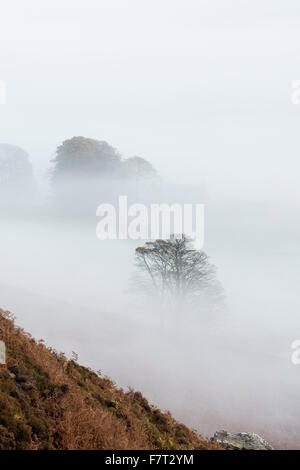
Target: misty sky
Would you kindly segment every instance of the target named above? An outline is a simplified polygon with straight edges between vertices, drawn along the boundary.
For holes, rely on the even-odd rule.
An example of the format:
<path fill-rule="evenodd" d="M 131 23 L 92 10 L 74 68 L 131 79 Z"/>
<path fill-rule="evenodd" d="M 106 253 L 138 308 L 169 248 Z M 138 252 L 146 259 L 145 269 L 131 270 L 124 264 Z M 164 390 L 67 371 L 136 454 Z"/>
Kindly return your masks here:
<path fill-rule="evenodd" d="M 212 193 L 220 191 L 231 196 L 261 200 L 274 196 L 294 200 L 299 196 L 298 182 L 300 146 L 299 136 L 300 106 L 291 105 L 291 81 L 300 78 L 300 3 L 296 0 L 130 0 L 47 0 L 42 2 L 35 0 L 7 0 L 2 2 L 0 21 L 0 78 L 7 82 L 8 104 L 0 106 L 0 141 L 19 145 L 29 152 L 37 174 L 41 175 L 47 168 L 57 145 L 64 139 L 78 135 L 106 140 L 118 148 L 125 157 L 140 155 L 150 160 L 166 180 L 198 183 L 204 181 Z"/>
<path fill-rule="evenodd" d="M 205 215 L 205 249 L 218 269 L 218 276 L 226 292 L 229 310 L 206 333 L 199 315 L 199 324 L 187 319 L 185 332 L 178 348 L 176 335 L 157 335 L 158 325 L 128 298 L 128 281 L 132 275 L 134 244 L 130 241 L 107 244 L 96 239 L 94 226 L 78 221 L 42 217 L 52 205 L 41 205 L 42 215 L 36 210 L 24 218 L 14 215 L 0 220 L 0 287 L 1 307 L 13 311 L 24 328 L 59 350 L 77 350 L 84 365 L 102 368 L 122 385 L 141 389 L 154 403 L 172 410 L 179 419 L 209 435 L 218 428 L 283 433 L 278 441 L 299 446 L 299 370 L 290 362 L 291 344 L 300 335 L 299 300 L 300 258 L 299 244 L 300 172 L 300 105 L 292 105 L 292 82 L 300 79 L 300 0 L 2 0 L 0 13 L 0 78 L 7 84 L 7 104 L 0 106 L 0 143 L 18 145 L 28 152 L 42 189 L 46 188 L 47 173 L 56 148 L 63 140 L 79 135 L 106 141 L 117 148 L 125 158 L 138 155 L 151 161 L 166 182 L 204 184 L 207 191 Z M 181 194 L 179 188 L 166 185 L 166 194 Z M 184 333 L 174 321 L 174 332 Z"/>

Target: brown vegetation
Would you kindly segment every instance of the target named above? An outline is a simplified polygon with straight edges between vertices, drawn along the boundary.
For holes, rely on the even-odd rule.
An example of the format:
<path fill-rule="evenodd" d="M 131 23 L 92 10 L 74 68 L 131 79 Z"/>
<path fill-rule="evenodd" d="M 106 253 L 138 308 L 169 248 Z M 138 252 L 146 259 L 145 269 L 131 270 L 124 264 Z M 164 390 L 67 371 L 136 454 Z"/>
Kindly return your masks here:
<path fill-rule="evenodd" d="M 15 326 L 14 318 L 10 313 L 0 310 L 0 339 L 6 343 L 7 351 L 7 366 L 0 366 L 0 449 L 129 449 L 218 449 L 218 445 L 205 438 L 174 420 L 169 412 L 164 413 L 149 404 L 140 392 L 130 391 L 126 392 L 119 388 L 107 377 L 103 377 L 89 369 L 78 364 L 74 354 L 72 360 L 68 360 L 63 353 L 59 353 L 45 345 L 43 341 L 37 341 L 22 329 Z"/>

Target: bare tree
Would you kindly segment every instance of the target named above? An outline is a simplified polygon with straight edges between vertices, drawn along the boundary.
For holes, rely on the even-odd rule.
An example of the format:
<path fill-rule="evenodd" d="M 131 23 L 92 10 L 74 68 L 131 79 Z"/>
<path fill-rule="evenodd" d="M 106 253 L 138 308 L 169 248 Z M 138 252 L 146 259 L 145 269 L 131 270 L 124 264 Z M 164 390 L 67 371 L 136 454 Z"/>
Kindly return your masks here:
<path fill-rule="evenodd" d="M 209 262 L 209 258 L 204 251 L 197 250 L 193 248 L 192 241 L 185 236 L 181 238 L 176 238 L 172 237 L 167 240 L 157 240 L 145 243 L 145 246 L 136 248 L 136 265 L 137 269 L 133 278 L 133 283 L 134 289 L 143 295 L 150 296 L 153 300 L 157 300 L 162 307 L 181 308 L 185 307 L 198 310 L 205 306 L 210 306 L 218 304 L 223 297 L 223 290 L 216 276 L 216 268 Z"/>

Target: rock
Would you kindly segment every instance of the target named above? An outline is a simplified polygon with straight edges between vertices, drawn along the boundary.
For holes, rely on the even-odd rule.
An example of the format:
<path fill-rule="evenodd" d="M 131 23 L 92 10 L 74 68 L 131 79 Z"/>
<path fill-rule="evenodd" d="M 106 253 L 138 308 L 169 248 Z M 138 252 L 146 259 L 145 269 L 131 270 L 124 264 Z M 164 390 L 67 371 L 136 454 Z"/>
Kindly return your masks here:
<path fill-rule="evenodd" d="M 231 448 L 235 450 L 275 450 L 270 444 L 257 434 L 244 432 L 238 433 L 233 433 L 223 430 L 221 431 L 217 431 L 211 439 L 213 441 L 218 443 L 223 446 Z"/>

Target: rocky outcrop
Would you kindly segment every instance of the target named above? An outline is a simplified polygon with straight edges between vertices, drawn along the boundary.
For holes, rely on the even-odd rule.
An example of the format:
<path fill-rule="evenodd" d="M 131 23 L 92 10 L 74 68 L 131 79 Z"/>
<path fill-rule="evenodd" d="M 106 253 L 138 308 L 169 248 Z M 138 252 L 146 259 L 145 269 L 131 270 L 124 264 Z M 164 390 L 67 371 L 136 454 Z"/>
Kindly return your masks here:
<path fill-rule="evenodd" d="M 215 433 L 211 440 L 225 447 L 229 447 L 235 450 L 275 450 L 270 444 L 257 434 L 244 432 L 238 433 L 233 433 L 223 430 Z"/>

